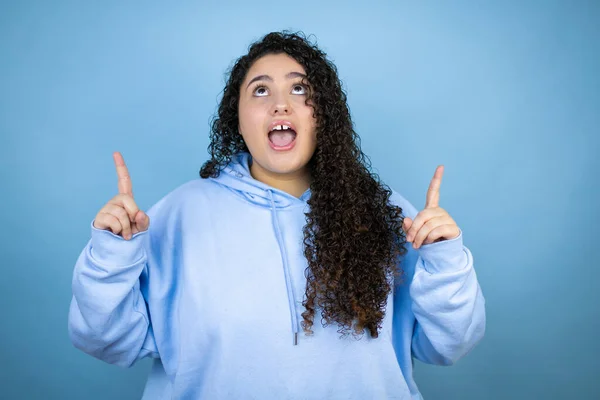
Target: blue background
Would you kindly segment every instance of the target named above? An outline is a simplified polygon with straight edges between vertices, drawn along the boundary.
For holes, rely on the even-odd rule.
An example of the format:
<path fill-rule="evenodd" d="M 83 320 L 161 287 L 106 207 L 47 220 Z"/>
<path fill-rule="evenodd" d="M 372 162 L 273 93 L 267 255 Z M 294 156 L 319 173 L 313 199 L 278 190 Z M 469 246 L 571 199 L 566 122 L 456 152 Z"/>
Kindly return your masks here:
<path fill-rule="evenodd" d="M 429 180 L 438 164 L 446 166 L 440 201 L 463 229 L 465 242 L 474 254 L 478 274 L 487 302 L 488 323 L 486 337 L 474 351 L 452 368 L 417 365 L 416 378 L 426 399 L 588 399 L 600 397 L 600 322 L 598 284 L 600 273 L 597 227 L 599 222 L 600 1 L 519 1 L 285 2 L 129 2 L 3 1 L 0 7 L 0 306 L 0 399 L 132 399 L 140 397 L 149 366 L 147 359 L 128 370 L 105 364 L 73 348 L 66 334 L 72 267 L 89 237 L 92 217 L 118 191 L 111 152 L 121 150 L 129 166 L 137 203 L 145 209 L 183 182 L 196 178 L 207 153 L 209 122 L 222 92 L 225 71 L 253 40 L 272 30 L 293 29 L 312 34 L 337 65 L 363 146 L 383 180 L 422 209 Z"/>

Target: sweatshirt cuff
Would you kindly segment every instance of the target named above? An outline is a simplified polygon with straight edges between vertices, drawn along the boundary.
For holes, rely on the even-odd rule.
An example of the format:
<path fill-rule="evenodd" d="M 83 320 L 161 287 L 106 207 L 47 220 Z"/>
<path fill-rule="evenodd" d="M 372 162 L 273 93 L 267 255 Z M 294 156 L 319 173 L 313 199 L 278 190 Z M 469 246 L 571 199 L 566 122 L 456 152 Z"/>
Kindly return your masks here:
<path fill-rule="evenodd" d="M 139 263 L 145 257 L 143 242 L 146 231 L 134 234 L 130 240 L 126 240 L 108 230 L 97 229 L 91 222 L 91 255 L 100 265 L 119 267 L 124 267 Z"/>
<path fill-rule="evenodd" d="M 430 273 L 450 272 L 460 270 L 468 266 L 469 261 L 469 257 L 467 252 L 463 245 L 463 236 L 461 230 L 459 236 L 453 239 L 445 240 L 440 242 L 423 245 L 418 249 L 418 255 L 422 258 L 425 270 Z"/>

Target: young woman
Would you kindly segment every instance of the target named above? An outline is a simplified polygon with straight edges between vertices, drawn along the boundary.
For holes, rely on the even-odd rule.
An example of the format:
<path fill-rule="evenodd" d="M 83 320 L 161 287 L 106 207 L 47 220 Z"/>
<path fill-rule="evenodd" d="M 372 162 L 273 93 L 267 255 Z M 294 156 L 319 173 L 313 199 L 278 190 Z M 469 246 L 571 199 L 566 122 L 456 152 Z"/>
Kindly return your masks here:
<path fill-rule="evenodd" d="M 144 393 L 144 399 L 421 399 L 413 377 L 413 357 L 427 363 L 450 365 L 464 355 L 482 338 L 485 328 L 484 300 L 475 274 L 471 253 L 463 244 L 461 231 L 447 212 L 438 205 L 443 168 L 437 168 L 428 191 L 425 209 L 419 212 L 404 198 L 377 180 L 359 146 L 335 67 L 317 47 L 298 34 L 270 33 L 254 44 L 232 69 L 212 129 L 209 160 L 201 167 L 200 178 L 182 185 L 155 204 L 147 214 L 138 208 L 133 197 L 131 181 L 121 154 L 114 153 L 120 192 L 101 209 L 92 223 L 91 239 L 76 263 L 73 280 L 73 298 L 69 315 L 69 335 L 76 348 L 110 363 L 128 367 L 147 355 L 155 359 Z"/>

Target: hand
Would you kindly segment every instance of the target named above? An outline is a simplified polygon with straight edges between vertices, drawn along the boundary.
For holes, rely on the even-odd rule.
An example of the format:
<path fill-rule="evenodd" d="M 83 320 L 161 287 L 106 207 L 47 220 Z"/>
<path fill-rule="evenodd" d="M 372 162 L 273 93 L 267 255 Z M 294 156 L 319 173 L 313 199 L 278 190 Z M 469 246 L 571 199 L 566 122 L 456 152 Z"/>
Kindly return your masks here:
<path fill-rule="evenodd" d="M 131 179 L 123 158 L 119 152 L 114 152 L 113 157 L 116 168 L 118 179 L 118 186 L 119 194 L 110 200 L 98 213 L 95 218 L 93 225 L 95 228 L 109 230 L 127 240 L 131 239 L 132 235 L 147 230 L 149 226 L 149 217 L 142 211 L 137 206 L 133 198 Z"/>
<path fill-rule="evenodd" d="M 423 244 L 429 244 L 445 240 L 453 239 L 459 236 L 460 231 L 456 223 L 445 210 L 439 207 L 439 189 L 441 184 L 444 168 L 443 166 L 438 166 L 431 181 L 427 194 L 425 209 L 418 213 L 413 221 L 409 217 L 404 218 L 403 227 L 406 234 L 406 238 L 409 243 L 413 243 L 413 248 L 418 249 Z"/>

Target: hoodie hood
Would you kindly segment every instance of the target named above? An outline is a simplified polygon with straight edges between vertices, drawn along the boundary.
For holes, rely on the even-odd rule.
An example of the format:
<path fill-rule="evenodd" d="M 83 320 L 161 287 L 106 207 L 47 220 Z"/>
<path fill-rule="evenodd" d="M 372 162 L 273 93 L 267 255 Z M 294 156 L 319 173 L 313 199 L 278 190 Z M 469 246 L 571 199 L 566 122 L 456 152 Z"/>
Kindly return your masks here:
<path fill-rule="evenodd" d="M 270 186 L 253 178 L 250 172 L 250 167 L 253 160 L 249 152 L 241 152 L 232 156 L 231 160 L 223 169 L 217 178 L 209 178 L 221 185 L 226 187 L 253 204 L 259 205 L 268 208 L 272 208 L 274 204 L 275 209 L 280 209 L 294 206 L 305 205 L 310 196 L 310 189 L 307 189 L 299 199 L 290 194 Z"/>

